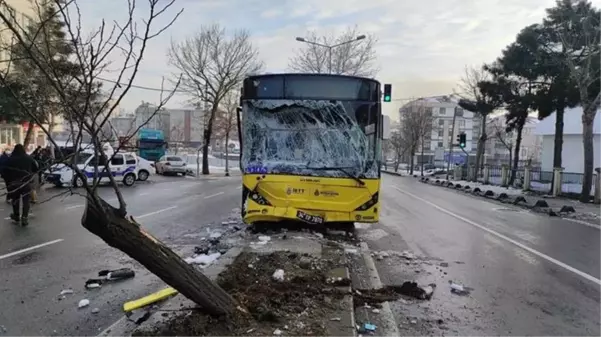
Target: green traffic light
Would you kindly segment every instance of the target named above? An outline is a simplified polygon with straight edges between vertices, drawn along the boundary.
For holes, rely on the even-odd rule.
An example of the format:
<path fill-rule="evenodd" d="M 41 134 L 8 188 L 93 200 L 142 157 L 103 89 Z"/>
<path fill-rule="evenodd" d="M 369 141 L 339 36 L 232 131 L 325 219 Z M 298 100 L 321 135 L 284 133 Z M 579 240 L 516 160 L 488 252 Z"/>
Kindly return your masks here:
<path fill-rule="evenodd" d="M 389 96 L 384 96 L 384 102 L 390 102 L 391 101 L 391 97 Z"/>

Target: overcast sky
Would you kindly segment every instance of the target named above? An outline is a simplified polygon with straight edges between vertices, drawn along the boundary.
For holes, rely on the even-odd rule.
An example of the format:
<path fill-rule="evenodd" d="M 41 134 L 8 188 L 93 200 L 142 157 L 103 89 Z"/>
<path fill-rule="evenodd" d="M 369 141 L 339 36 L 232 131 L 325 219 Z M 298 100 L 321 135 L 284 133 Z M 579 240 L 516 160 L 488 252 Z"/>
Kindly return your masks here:
<path fill-rule="evenodd" d="M 513 41 L 516 34 L 526 25 L 539 22 L 545 14 L 545 9 L 554 5 L 554 0 L 431 0 L 411 1 L 389 0 L 176 0 L 174 6 L 157 22 L 155 27 L 162 26 L 183 8 L 183 12 L 175 24 L 161 36 L 151 41 L 134 84 L 147 87 L 160 87 L 162 76 L 169 77 L 172 73 L 167 61 L 166 51 L 171 39 L 182 39 L 195 33 L 202 24 L 219 23 L 230 29 L 246 29 L 250 31 L 268 72 L 286 71 L 289 57 L 302 45 L 295 40 L 295 36 L 302 36 L 310 29 L 326 34 L 342 30 L 346 26 L 358 25 L 360 32 L 377 34 L 379 41 L 377 47 L 380 72 L 377 77 L 382 83 L 393 83 L 393 99 L 451 93 L 467 65 L 477 65 L 494 60 L 505 46 Z M 90 30 L 99 24 L 102 17 L 108 22 L 115 20 L 122 21 L 126 18 L 127 0 L 85 0 L 80 2 L 85 30 Z M 128 95 L 121 107 L 131 112 L 142 100 L 156 102 L 160 98 L 157 91 L 133 89 Z M 147 16 L 147 0 L 138 0 L 137 19 Z M 385 112 L 395 118 L 400 102 L 385 105 Z M 180 95 L 169 103 L 170 107 L 182 106 L 186 99 Z M 107 72 L 106 78 L 113 79 L 115 75 Z M 594 5 L 599 6 L 601 0 L 593 0 Z M 118 60 L 121 56 L 114 54 L 113 59 Z"/>

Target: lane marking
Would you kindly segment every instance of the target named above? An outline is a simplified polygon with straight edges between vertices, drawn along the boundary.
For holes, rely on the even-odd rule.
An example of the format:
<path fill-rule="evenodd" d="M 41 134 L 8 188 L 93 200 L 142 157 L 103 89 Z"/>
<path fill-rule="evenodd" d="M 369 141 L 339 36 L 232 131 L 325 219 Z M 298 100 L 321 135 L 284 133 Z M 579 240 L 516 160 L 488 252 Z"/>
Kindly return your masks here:
<path fill-rule="evenodd" d="M 16 255 L 24 253 L 40 248 L 51 245 L 57 243 L 61 242 L 65 239 L 58 239 L 51 241 L 40 244 L 26 248 L 0 256 L 0 260 L 6 259 Z"/>
<path fill-rule="evenodd" d="M 517 246 L 533 254 L 573 273 L 597 284 L 601 286 L 601 280 L 579 270 L 536 250 L 529 247 L 506 236 L 477 223 L 452 212 L 427 200 L 409 192 L 403 190 L 395 186 L 392 187 L 396 189 L 402 193 L 421 201 L 457 219 L 461 220 L 490 234 L 504 240 Z"/>
<path fill-rule="evenodd" d="M 78 208 L 83 207 L 86 205 L 84 204 L 76 204 L 78 205 L 73 205 L 65 208 L 65 210 L 69 210 Z"/>
<path fill-rule="evenodd" d="M 147 195 L 152 193 L 150 192 L 145 192 L 137 194 L 138 196 L 142 196 Z"/>
<path fill-rule="evenodd" d="M 569 221 L 576 223 L 594 228 L 601 230 L 601 226 L 600 225 L 596 225 L 583 220 L 568 218 L 562 217 L 561 219 Z"/>
<path fill-rule="evenodd" d="M 175 205 L 177 206 L 173 206 L 162 209 L 152 212 L 144 214 L 138 216 L 134 216 L 135 219 L 139 219 L 147 217 L 163 212 L 177 208 L 179 206 Z"/>
<path fill-rule="evenodd" d="M 204 197 L 204 199 L 208 199 L 216 196 L 224 194 L 223 190 L 222 192 L 220 192 L 210 195 Z"/>

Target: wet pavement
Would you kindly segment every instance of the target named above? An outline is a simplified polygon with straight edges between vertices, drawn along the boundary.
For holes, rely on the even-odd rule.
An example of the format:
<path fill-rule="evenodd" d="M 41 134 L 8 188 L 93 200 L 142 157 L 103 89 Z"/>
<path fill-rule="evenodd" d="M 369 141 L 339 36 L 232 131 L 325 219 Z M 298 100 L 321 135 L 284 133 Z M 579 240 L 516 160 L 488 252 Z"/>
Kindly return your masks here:
<path fill-rule="evenodd" d="M 137 298 L 157 290 L 165 285 L 137 263 L 84 229 L 80 222 L 83 210 L 83 196 L 72 195 L 53 199 L 34 206 L 29 227 L 22 228 L 5 219 L 0 225 L 0 309 L 0 335 L 96 335 L 123 316 L 122 305 L 125 301 Z M 199 180 L 181 177 L 156 177 L 156 182 L 139 183 L 130 188 L 124 187 L 122 191 L 128 205 L 128 210 L 145 229 L 184 256 L 189 256 L 209 230 L 220 230 L 222 220 L 230 215 L 233 209 L 240 206 L 240 177 L 221 177 Z M 98 289 L 86 290 L 83 285 L 88 278 L 97 278 L 98 270 L 130 267 L 136 271 L 135 278 L 104 285 Z M 99 193 L 115 205 L 116 200 L 110 188 L 102 187 Z M 40 196 L 41 201 L 61 191 L 51 187 Z M 9 204 L 0 205 L 0 216 L 6 218 L 10 213 Z M 78 309 L 77 304 L 82 299 L 90 299 L 90 307 Z M 75 292 L 61 297 L 60 291 L 70 288 Z M 97 307 L 98 313 L 91 312 Z"/>
<path fill-rule="evenodd" d="M 431 301 L 407 300 L 392 302 L 391 307 L 401 335 L 447 334 L 456 335 L 600 335 L 600 233 L 599 229 L 565 220 L 538 214 L 453 191 L 420 183 L 412 178 L 384 175 L 383 179 L 381 223 L 372 225 L 358 224 L 359 237 L 368 243 L 372 251 L 409 251 L 417 255 L 412 260 L 390 254 L 386 257 L 373 257 L 382 282 L 386 285 L 399 285 L 408 280 L 415 280 L 424 285 L 434 282 L 437 286 Z M 469 296 L 460 296 L 451 292 L 449 280 L 473 288 Z"/>

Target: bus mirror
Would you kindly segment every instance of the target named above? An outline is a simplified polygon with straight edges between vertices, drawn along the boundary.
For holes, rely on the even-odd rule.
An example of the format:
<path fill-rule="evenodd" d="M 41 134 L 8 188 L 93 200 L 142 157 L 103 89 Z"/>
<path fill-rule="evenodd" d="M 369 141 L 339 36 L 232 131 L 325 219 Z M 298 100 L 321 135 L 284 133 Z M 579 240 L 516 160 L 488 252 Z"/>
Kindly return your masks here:
<path fill-rule="evenodd" d="M 381 125 L 382 129 L 382 138 L 383 140 L 387 140 L 390 139 L 391 133 L 391 128 L 390 123 L 391 125 L 390 117 L 386 115 L 382 115 L 382 121 Z"/>

